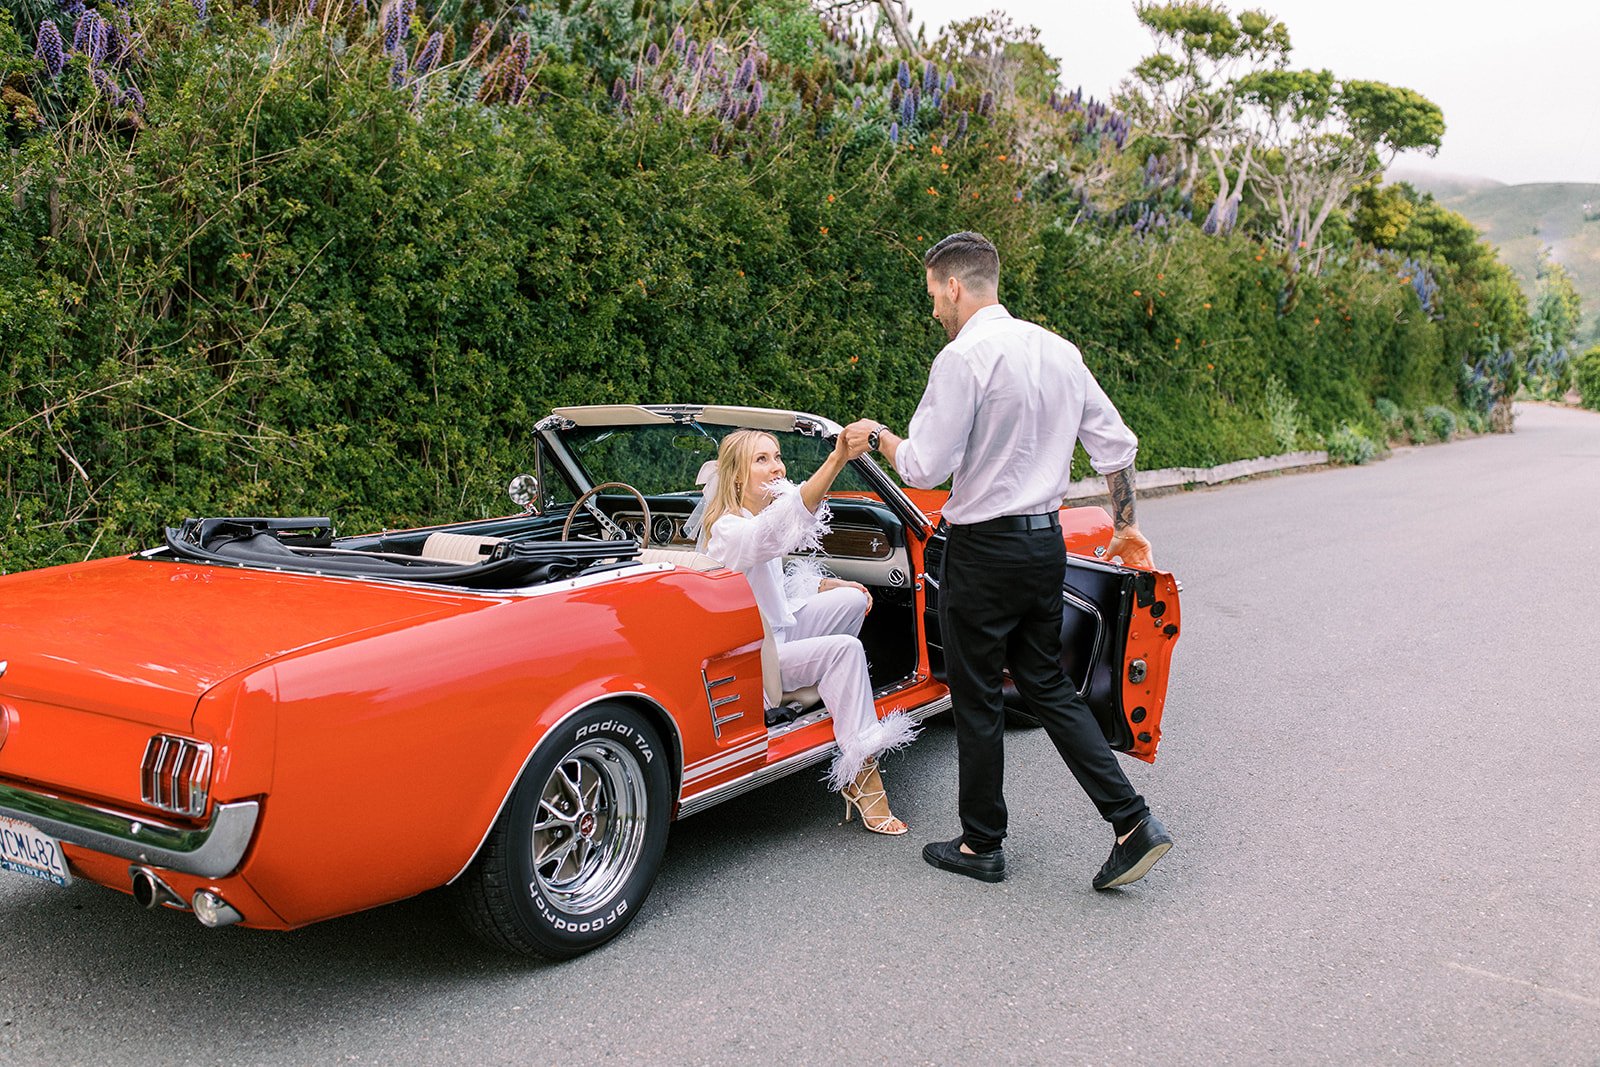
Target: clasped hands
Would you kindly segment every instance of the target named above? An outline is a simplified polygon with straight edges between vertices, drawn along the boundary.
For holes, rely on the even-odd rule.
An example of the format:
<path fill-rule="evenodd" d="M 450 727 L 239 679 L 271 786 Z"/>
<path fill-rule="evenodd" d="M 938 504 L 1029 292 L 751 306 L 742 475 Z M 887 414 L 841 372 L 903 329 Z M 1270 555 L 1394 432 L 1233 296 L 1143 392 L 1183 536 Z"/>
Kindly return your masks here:
<path fill-rule="evenodd" d="M 857 458 L 870 450 L 868 438 L 872 431 L 879 428 L 882 424 L 872 419 L 860 419 L 843 428 L 836 439 L 835 449 L 843 459 L 849 460 Z"/>

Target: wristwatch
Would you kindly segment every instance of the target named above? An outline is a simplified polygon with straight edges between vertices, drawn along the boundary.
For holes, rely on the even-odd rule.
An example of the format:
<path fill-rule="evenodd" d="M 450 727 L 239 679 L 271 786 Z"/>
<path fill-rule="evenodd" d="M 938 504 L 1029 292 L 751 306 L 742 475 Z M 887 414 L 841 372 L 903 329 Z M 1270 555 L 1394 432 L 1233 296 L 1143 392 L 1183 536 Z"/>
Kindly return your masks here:
<path fill-rule="evenodd" d="M 879 451 L 880 437 L 886 427 L 880 425 L 868 434 L 867 441 L 869 449 L 874 452 Z"/>

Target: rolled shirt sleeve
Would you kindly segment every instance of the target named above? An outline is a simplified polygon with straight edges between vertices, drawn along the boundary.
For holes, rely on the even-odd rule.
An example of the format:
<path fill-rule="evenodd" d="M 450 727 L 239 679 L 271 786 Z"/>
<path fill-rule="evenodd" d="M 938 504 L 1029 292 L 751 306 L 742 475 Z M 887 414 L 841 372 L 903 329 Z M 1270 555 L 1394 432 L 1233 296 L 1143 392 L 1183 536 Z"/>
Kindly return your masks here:
<path fill-rule="evenodd" d="M 930 370 L 928 385 L 909 424 L 906 436 L 896 451 L 893 466 L 908 486 L 927 489 L 937 487 L 951 477 L 963 459 L 977 410 L 978 392 L 976 377 L 960 352 L 947 348 L 935 360 Z"/>
<path fill-rule="evenodd" d="M 1127 426 L 1112 402 L 1086 367 L 1086 392 L 1082 418 L 1078 430 L 1079 439 L 1083 444 L 1095 472 L 1104 475 L 1125 469 L 1134 463 L 1139 440 Z"/>

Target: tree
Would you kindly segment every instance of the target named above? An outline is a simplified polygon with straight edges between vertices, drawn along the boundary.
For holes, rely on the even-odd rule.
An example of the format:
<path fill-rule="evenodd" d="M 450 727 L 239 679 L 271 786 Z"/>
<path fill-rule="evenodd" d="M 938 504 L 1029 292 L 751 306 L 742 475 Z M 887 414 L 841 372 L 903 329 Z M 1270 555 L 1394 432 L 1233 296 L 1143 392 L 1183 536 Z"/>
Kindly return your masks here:
<path fill-rule="evenodd" d="M 1269 208 L 1276 214 L 1278 242 L 1295 265 L 1306 250 L 1320 261 L 1319 235 L 1331 214 L 1346 207 L 1355 191 L 1379 178 L 1401 151 L 1420 149 L 1431 154 L 1437 150 L 1445 129 L 1441 109 L 1415 91 L 1372 81 L 1338 81 L 1330 71 L 1271 70 L 1248 73 L 1237 83 L 1241 98 L 1250 105 L 1268 157 L 1258 176 Z"/>
<path fill-rule="evenodd" d="M 1155 40 L 1157 51 L 1138 63 L 1124 89 L 1130 114 L 1147 132 L 1168 144 L 1181 170 L 1183 193 L 1192 195 L 1204 161 L 1209 161 L 1217 189 L 1205 225 L 1208 232 L 1227 232 L 1233 225 L 1249 176 L 1256 144 L 1255 132 L 1242 121 L 1237 75 L 1243 70 L 1283 68 L 1291 48 L 1286 26 L 1263 11 L 1249 10 L 1234 18 L 1221 3 L 1188 1 L 1173 3 L 1139 3 L 1135 12 Z"/>

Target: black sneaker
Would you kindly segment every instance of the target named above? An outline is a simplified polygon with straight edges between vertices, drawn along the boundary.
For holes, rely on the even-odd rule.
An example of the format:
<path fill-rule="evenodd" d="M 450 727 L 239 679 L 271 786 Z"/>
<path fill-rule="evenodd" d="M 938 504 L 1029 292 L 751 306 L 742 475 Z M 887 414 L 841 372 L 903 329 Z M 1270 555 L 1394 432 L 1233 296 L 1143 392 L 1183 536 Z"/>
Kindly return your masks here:
<path fill-rule="evenodd" d="M 1154 865 L 1173 844 L 1173 840 L 1162 823 L 1153 815 L 1149 815 L 1121 843 L 1115 843 L 1107 860 L 1093 880 L 1094 889 L 1102 890 L 1129 884 L 1145 876 Z"/>
<path fill-rule="evenodd" d="M 973 854 L 960 851 L 963 838 L 959 837 L 951 841 L 929 843 L 924 847 L 923 856 L 928 863 L 941 869 L 991 883 L 1003 880 L 1005 875 L 1005 863 L 1003 849 L 999 848 L 989 852 Z"/>

